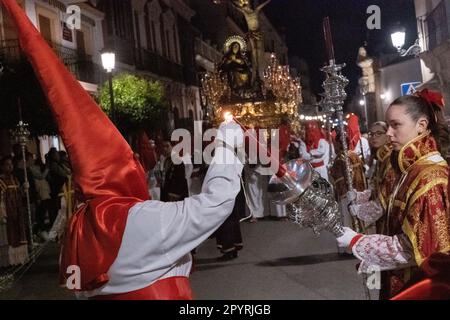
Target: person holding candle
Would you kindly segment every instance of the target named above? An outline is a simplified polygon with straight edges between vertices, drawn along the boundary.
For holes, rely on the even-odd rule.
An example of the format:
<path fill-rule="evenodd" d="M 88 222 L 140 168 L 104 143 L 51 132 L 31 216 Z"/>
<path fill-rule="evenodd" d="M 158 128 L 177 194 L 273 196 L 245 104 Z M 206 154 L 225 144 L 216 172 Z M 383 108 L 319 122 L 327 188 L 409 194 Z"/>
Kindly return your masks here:
<path fill-rule="evenodd" d="M 206 175 L 201 194 L 177 202 L 167 203 L 149 200 L 148 190 L 144 171 L 128 144 L 112 123 L 54 53 L 15 0 L 0 0 L 17 27 L 21 48 L 31 64 L 47 97 L 71 161 L 75 183 L 80 187 L 84 201 L 71 218 L 65 237 L 61 254 L 60 275 L 61 284 L 82 296 L 97 299 L 193 299 L 188 277 L 193 263 L 190 252 L 213 233 L 225 220 L 232 211 L 235 198 L 240 189 L 240 178 L 243 166 L 235 155 L 234 148 L 243 148 L 244 141 L 241 127 L 231 120 L 220 124 L 216 139 L 215 155 Z"/>

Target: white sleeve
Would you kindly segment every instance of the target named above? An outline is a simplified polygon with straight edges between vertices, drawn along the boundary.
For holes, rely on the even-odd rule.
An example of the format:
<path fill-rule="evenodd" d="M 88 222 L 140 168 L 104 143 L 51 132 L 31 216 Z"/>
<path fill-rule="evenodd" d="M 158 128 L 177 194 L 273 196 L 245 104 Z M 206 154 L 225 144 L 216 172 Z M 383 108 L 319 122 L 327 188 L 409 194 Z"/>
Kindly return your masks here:
<path fill-rule="evenodd" d="M 376 234 L 374 235 L 365 235 L 358 240 L 352 248 L 352 251 L 355 257 L 362 261 L 361 262 L 358 271 L 363 273 L 388 270 L 401 269 L 411 266 L 416 266 L 412 246 L 408 238 L 404 235 L 388 236 Z"/>
<path fill-rule="evenodd" d="M 310 153 L 307 152 L 306 144 L 301 140 L 299 141 L 300 145 L 299 149 L 301 158 L 308 161 L 312 158 L 311 157 Z"/>
<path fill-rule="evenodd" d="M 328 150 L 328 144 L 324 139 L 320 139 L 318 148 L 310 151 L 310 153 L 313 157 L 318 158 L 323 157 L 326 153 Z"/>
<path fill-rule="evenodd" d="M 182 201 L 176 202 L 145 201 L 136 205 L 130 210 L 131 214 L 126 224 L 134 230 L 143 242 L 138 245 L 147 248 L 148 256 L 159 257 L 160 263 L 164 265 L 171 265 L 202 243 L 221 225 L 230 214 L 234 206 L 235 198 L 240 190 L 240 178 L 243 166 L 236 157 L 233 152 L 222 147 L 217 147 L 215 156 L 205 178 L 202 189 L 202 193 L 187 198 Z M 230 160 L 234 161 L 234 164 L 220 164 L 214 162 L 226 156 Z"/>
<path fill-rule="evenodd" d="M 362 137 L 361 140 L 363 142 L 363 146 L 364 158 L 366 161 L 367 162 L 370 157 L 371 153 L 369 143 L 367 139 Z"/>
<path fill-rule="evenodd" d="M 324 156 L 323 154 L 322 158 L 327 166 L 328 165 L 330 161 L 330 156 L 331 148 L 329 142 L 325 140 L 323 140 L 324 142 L 321 140 L 320 143 L 323 143 L 323 144 L 324 148 Z"/>
<path fill-rule="evenodd" d="M 187 155 L 182 158 L 182 160 L 184 165 L 185 171 L 185 177 L 187 180 L 190 179 L 193 171 L 193 166 L 191 158 L 189 155 Z"/>

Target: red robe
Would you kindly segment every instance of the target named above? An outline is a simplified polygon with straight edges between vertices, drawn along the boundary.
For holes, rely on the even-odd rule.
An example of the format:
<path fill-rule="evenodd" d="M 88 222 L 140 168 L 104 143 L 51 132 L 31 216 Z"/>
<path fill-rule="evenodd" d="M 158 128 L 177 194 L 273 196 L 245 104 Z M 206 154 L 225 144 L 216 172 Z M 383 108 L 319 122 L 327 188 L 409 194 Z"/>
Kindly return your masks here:
<path fill-rule="evenodd" d="M 26 225 L 25 226 L 26 217 L 22 202 L 22 197 L 19 180 L 13 176 L 7 177 L 3 175 L 0 175 L 0 201 L 3 199 L 6 211 L 7 219 L 7 228 L 8 244 L 13 247 L 17 247 L 22 245 L 27 244 Z"/>
<path fill-rule="evenodd" d="M 398 156 L 398 163 L 402 174 L 397 180 L 394 190 L 390 192 L 387 198 L 387 211 L 383 234 L 390 236 L 401 234 L 406 234 L 412 245 L 415 261 L 419 267 L 425 260 L 435 253 L 450 251 L 450 220 L 449 211 L 450 207 L 448 193 L 448 179 L 449 169 L 446 161 L 432 162 L 427 158 L 434 155 L 439 156 L 435 139 L 426 133 L 418 137 L 402 148 Z M 418 267 L 382 272 L 382 283 L 381 298 L 390 298 L 424 277 Z M 388 187 L 391 191 L 393 187 Z"/>
<path fill-rule="evenodd" d="M 291 129 L 289 125 L 284 124 L 280 126 L 279 131 L 279 157 L 280 163 L 283 163 L 290 143 L 291 141 Z"/>
<path fill-rule="evenodd" d="M 437 253 L 432 255 L 424 261 L 421 267 L 422 270 L 426 276 L 425 279 L 419 282 L 392 298 L 392 300 L 450 300 L 450 253 Z"/>
<path fill-rule="evenodd" d="M 306 131 L 305 142 L 307 149 L 308 153 L 311 150 L 317 149 L 319 145 L 319 141 L 322 139 L 326 140 L 322 133 L 322 131 L 320 130 L 318 122 L 308 122 L 306 126 Z"/>
<path fill-rule="evenodd" d="M 357 145 L 361 138 L 361 135 L 359 125 L 359 121 L 358 117 L 354 114 L 350 114 L 347 119 L 347 132 L 349 143 L 349 150 L 355 151 L 355 149 Z"/>
<path fill-rule="evenodd" d="M 156 151 L 151 145 L 148 137 L 145 131 L 141 131 L 138 136 L 138 151 L 140 158 L 140 162 L 143 167 L 145 172 L 147 172 L 155 167 L 157 161 L 156 156 Z"/>

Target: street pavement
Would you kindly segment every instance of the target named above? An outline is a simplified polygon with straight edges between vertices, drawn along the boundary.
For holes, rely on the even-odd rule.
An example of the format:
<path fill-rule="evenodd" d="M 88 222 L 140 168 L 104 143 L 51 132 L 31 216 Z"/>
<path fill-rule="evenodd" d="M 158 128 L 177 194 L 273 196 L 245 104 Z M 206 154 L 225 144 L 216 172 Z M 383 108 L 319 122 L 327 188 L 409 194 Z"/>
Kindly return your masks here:
<path fill-rule="evenodd" d="M 255 299 L 296 300 L 302 299 L 321 300 L 335 299 L 352 300 L 366 299 L 362 279 L 356 272 L 357 260 L 350 256 L 341 256 L 337 254 L 336 242 L 332 235 L 325 232 L 318 237 L 309 230 L 300 228 L 290 222 L 282 221 L 265 220 L 254 223 L 241 223 L 244 246 L 237 259 L 225 262 L 215 261 L 220 254 L 216 248 L 214 239 L 209 239 L 197 249 L 195 257 L 195 270 L 191 276 L 191 282 L 196 299 L 222 299 L 229 300 L 246 299 L 251 300 Z M 13 288 L 0 294 L 0 299 L 74 299 L 74 295 L 67 290 L 58 286 L 58 244 L 50 244 L 44 252 L 24 275 L 14 283 Z"/>
<path fill-rule="evenodd" d="M 196 271 L 191 275 L 192 284 L 196 299 L 251 299 L 298 300 L 302 299 L 319 300 L 337 299 L 342 300 L 366 299 L 362 278 L 358 276 L 355 267 L 358 261 L 351 256 L 341 256 L 337 254 L 336 242 L 333 236 L 325 232 L 318 237 L 310 229 L 302 229 L 289 222 L 265 220 L 254 223 L 241 223 L 244 246 L 237 259 L 226 262 L 216 262 L 215 258 L 219 255 L 214 240 L 209 240 L 200 247 L 196 256 Z"/>

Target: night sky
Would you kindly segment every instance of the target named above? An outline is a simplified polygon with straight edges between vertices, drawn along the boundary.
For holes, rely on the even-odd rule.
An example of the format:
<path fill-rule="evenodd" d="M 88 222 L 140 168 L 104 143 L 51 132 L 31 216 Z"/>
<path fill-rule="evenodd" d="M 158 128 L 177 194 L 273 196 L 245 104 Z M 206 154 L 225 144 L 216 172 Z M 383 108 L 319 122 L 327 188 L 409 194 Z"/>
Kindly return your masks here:
<path fill-rule="evenodd" d="M 393 53 L 397 51 L 392 47 L 390 36 L 393 26 L 398 23 L 405 27 L 407 35 L 405 47 L 413 44 L 417 36 L 417 27 L 413 0 L 273 0 L 270 4 L 265 7 L 264 11 L 276 28 L 285 34 L 290 56 L 298 56 L 306 60 L 310 69 L 311 84 L 313 92 L 317 94 L 322 92 L 321 84 L 323 80 L 323 73 L 318 70 L 327 60 L 322 28 L 322 20 L 325 16 L 329 16 L 334 40 L 336 63 L 346 62 L 347 66 L 343 73 L 351 80 L 347 91 L 349 95 L 353 95 L 356 89 L 358 79 L 362 73 L 356 63 L 358 48 L 367 41 L 369 54 L 375 56 L 386 53 Z M 381 30 L 367 30 L 366 21 L 370 15 L 365 12 L 370 5 L 378 5 L 381 9 Z"/>

